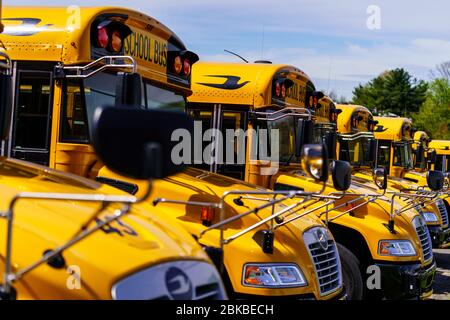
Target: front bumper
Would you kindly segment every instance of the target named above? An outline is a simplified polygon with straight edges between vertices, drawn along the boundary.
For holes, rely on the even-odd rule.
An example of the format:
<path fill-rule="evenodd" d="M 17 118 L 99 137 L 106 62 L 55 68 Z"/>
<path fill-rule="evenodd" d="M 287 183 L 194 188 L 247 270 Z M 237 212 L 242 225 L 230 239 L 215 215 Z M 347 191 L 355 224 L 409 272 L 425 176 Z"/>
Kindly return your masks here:
<path fill-rule="evenodd" d="M 429 225 L 428 227 L 432 241 L 432 244 L 433 248 L 445 248 L 450 247 L 450 227 L 445 228 L 445 229 L 440 226 L 435 226 Z"/>
<path fill-rule="evenodd" d="M 419 263 L 409 264 L 397 264 L 375 263 L 381 269 L 381 289 L 384 298 L 392 300 L 405 299 L 423 299 L 431 295 L 432 291 L 432 286 L 436 270 L 436 265 L 434 261 L 429 265 L 423 268 Z"/>
<path fill-rule="evenodd" d="M 261 296 L 257 295 L 243 294 L 236 293 L 233 295 L 233 299 L 244 300 L 274 300 L 285 301 L 286 299 L 291 300 L 317 300 L 314 294 L 295 295 L 277 296 Z M 325 295 L 324 300 L 334 301 L 343 300 L 347 300 L 347 294 L 345 288 L 342 288 L 340 292 L 336 295 L 331 297 L 331 293 L 327 298 Z"/>

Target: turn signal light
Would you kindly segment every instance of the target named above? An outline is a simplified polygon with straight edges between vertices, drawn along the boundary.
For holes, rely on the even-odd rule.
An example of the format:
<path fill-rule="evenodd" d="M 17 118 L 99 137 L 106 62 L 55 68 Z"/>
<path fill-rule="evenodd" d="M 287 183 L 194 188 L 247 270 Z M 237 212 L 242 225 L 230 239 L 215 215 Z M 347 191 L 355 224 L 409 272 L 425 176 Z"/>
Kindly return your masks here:
<path fill-rule="evenodd" d="M 278 98 L 281 94 L 281 86 L 279 82 L 277 82 L 275 86 L 275 93 Z"/>
<path fill-rule="evenodd" d="M 282 98 L 285 98 L 286 96 L 286 87 L 284 83 L 283 83 L 281 87 L 281 94 Z"/>
<path fill-rule="evenodd" d="M 101 27 L 98 29 L 97 38 L 97 42 L 98 46 L 102 48 L 106 48 L 109 42 L 109 38 L 108 33 L 105 27 Z"/>
<path fill-rule="evenodd" d="M 111 43 L 110 45 L 113 52 L 120 52 L 122 48 L 122 39 L 120 33 L 117 31 L 113 31 L 111 34 Z"/>
<path fill-rule="evenodd" d="M 184 75 L 188 76 L 191 72 L 191 65 L 189 60 L 188 59 L 184 59 L 183 64 L 183 71 Z"/>
<path fill-rule="evenodd" d="M 175 57 L 173 65 L 174 72 L 177 74 L 180 74 L 182 70 L 183 66 L 181 59 L 181 58 L 182 57 L 178 56 L 176 57 Z"/>
<path fill-rule="evenodd" d="M 201 212 L 201 220 L 203 225 L 208 227 L 211 226 L 215 216 L 215 213 L 214 208 L 210 207 L 202 207 Z"/>

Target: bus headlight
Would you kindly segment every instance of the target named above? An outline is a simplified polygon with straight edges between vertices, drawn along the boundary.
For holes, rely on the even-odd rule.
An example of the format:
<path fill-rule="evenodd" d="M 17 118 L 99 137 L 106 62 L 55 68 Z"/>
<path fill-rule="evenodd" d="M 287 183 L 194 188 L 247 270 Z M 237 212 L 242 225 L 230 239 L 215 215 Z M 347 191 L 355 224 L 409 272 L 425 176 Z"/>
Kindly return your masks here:
<path fill-rule="evenodd" d="M 380 240 L 378 250 L 379 255 L 386 256 L 415 256 L 416 252 L 411 242 L 407 240 Z"/>
<path fill-rule="evenodd" d="M 435 213 L 431 212 L 423 212 L 422 215 L 426 222 L 438 222 L 438 218 Z"/>
<path fill-rule="evenodd" d="M 244 265 L 243 274 L 243 280 L 242 282 L 244 286 L 266 288 L 295 287 L 307 286 L 307 283 L 299 267 L 294 264 L 283 264 L 248 264 Z"/>

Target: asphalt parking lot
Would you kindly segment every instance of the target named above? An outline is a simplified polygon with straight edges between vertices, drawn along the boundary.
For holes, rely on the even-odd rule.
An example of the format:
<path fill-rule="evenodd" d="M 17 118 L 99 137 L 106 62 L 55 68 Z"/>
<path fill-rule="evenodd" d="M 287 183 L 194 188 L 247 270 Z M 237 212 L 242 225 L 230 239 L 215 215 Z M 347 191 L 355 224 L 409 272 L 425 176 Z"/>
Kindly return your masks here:
<path fill-rule="evenodd" d="M 432 297 L 433 300 L 450 300 L 450 248 L 446 249 L 437 249 L 433 250 L 436 261 L 438 267 L 434 284 L 434 293 Z"/>

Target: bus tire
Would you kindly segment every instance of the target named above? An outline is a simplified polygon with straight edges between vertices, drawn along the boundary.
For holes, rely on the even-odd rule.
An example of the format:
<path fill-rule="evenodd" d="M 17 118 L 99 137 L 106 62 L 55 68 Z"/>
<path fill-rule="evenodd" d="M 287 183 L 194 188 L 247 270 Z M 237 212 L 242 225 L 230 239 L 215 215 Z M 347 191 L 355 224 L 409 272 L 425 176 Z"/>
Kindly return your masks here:
<path fill-rule="evenodd" d="M 338 243 L 337 245 L 342 268 L 342 273 L 343 281 L 346 291 L 348 300 L 362 300 L 364 297 L 364 283 L 360 269 L 360 263 L 358 259 L 352 252 L 342 245 Z"/>

